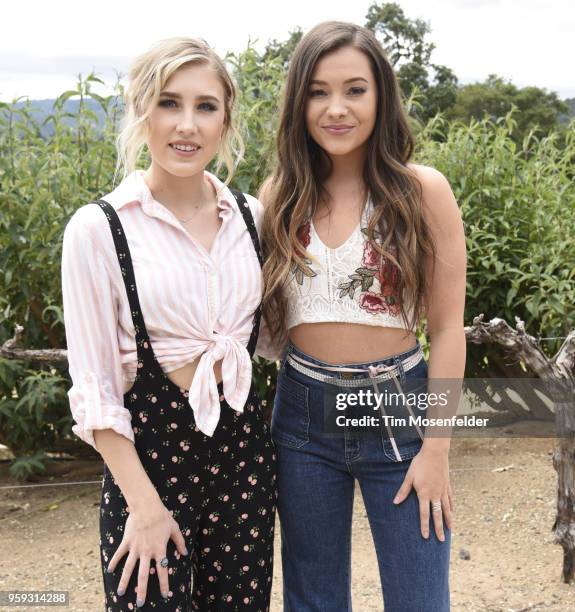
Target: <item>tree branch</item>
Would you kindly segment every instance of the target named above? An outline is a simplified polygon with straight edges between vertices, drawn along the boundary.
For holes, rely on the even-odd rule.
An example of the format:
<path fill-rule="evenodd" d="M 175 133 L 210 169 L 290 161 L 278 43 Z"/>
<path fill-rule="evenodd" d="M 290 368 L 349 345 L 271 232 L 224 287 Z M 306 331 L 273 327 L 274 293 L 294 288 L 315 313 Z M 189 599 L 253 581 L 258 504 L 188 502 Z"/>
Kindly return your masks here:
<path fill-rule="evenodd" d="M 575 374 L 575 329 L 570 333 L 561 350 L 555 358 L 550 358 L 542 351 L 534 337 L 526 333 L 524 322 L 516 316 L 516 329 L 511 328 L 507 322 L 499 318 L 494 318 L 487 322 L 482 321 L 485 315 L 481 314 L 473 319 L 473 325 L 465 327 L 465 333 L 467 340 L 476 344 L 491 343 L 496 343 L 505 348 L 507 353 L 513 353 L 513 357 L 521 359 L 541 379 L 554 378 L 572 378 Z M 558 357 L 562 358 L 562 362 L 558 363 Z"/>
<path fill-rule="evenodd" d="M 21 344 L 24 328 L 17 324 L 15 328 L 15 334 L 13 338 L 6 341 L 0 348 L 0 356 L 9 359 L 32 361 L 43 363 L 65 363 L 67 360 L 67 351 L 64 349 L 38 349 L 40 350 L 17 348 Z"/>

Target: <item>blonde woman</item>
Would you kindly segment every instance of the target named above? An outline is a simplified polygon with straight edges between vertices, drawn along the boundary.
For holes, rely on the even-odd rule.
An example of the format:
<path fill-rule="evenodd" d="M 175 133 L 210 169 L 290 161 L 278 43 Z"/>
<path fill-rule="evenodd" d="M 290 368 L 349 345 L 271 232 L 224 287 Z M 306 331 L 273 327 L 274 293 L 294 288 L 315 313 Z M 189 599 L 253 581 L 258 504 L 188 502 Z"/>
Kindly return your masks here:
<path fill-rule="evenodd" d="M 272 421 L 272 435 L 278 455 L 279 514 L 282 530 L 284 610 L 292 612 L 343 612 L 351 609 L 351 531 L 355 483 L 360 485 L 378 557 L 385 609 L 394 612 L 447 612 L 449 608 L 448 578 L 453 503 L 448 464 L 449 438 L 411 424 L 409 410 L 416 416 L 433 416 L 432 406 L 425 411 L 428 370 L 430 379 L 461 379 L 465 362 L 463 318 L 465 287 L 465 241 L 460 213 L 446 178 L 434 169 L 410 163 L 414 147 L 393 70 L 373 33 L 352 23 L 326 22 L 315 27 L 300 40 L 290 61 L 279 128 L 277 168 L 261 192 L 266 211 L 264 220 L 266 316 L 278 339 L 289 333 L 289 341 L 279 374 Z M 426 315 L 431 350 L 428 365 L 414 333 L 422 316 Z M 362 411 L 360 403 L 374 387 L 383 403 L 373 401 Z"/>
<path fill-rule="evenodd" d="M 268 610 L 270 597 L 276 488 L 273 444 L 251 380 L 251 360 L 258 338 L 262 286 L 258 234 L 263 209 L 256 199 L 231 190 L 205 168 L 218 154 L 232 176 L 235 133 L 231 118 L 236 90 L 222 62 L 202 40 L 182 38 L 165 40 L 135 60 L 128 77 L 125 124 L 118 140 L 119 158 L 125 177 L 118 187 L 98 201 L 79 208 L 65 229 L 62 272 L 65 321 L 72 387 L 69 393 L 75 433 L 98 450 L 105 462 L 100 519 L 100 543 L 107 611 L 116 611 L 147 607 L 180 612 L 191 610 Z M 152 160 L 146 171 L 134 169 L 144 147 Z"/>

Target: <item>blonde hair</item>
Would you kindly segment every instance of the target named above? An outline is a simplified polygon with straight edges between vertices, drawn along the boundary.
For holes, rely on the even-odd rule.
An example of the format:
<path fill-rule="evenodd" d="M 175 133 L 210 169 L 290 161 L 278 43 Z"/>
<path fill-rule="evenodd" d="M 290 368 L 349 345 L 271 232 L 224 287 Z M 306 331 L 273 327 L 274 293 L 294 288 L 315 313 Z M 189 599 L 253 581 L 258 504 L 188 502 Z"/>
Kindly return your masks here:
<path fill-rule="evenodd" d="M 150 49 L 136 58 L 133 62 L 128 75 L 128 85 L 124 93 L 125 110 L 120 132 L 116 140 L 117 156 L 116 176 L 121 169 L 124 178 L 135 169 L 142 153 L 146 146 L 148 118 L 158 99 L 161 91 L 170 77 L 180 68 L 186 64 L 208 64 L 216 71 L 224 90 L 225 127 L 217 157 L 216 174 L 224 164 L 228 173 L 224 184 L 229 184 L 236 167 L 244 152 L 243 140 L 233 121 L 233 109 L 237 94 L 235 85 L 223 62 L 204 40 L 184 37 L 176 37 L 159 41 Z"/>

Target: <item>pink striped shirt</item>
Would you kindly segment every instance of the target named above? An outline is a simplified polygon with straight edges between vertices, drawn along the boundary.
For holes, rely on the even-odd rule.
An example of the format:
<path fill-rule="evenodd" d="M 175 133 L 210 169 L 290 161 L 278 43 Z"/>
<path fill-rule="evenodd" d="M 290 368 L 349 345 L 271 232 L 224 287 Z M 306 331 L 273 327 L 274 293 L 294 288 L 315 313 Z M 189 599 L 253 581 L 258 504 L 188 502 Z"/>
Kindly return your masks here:
<path fill-rule="evenodd" d="M 227 187 L 211 174 L 204 173 L 218 191 L 218 207 L 222 224 L 209 253 L 187 233 L 170 210 L 154 199 L 144 180 L 142 170 L 129 175 L 114 191 L 104 197 L 117 211 L 126 235 L 131 253 L 142 312 L 157 360 L 166 374 L 200 358 L 189 392 L 189 400 L 198 428 L 211 436 L 219 420 L 219 399 L 213 365 L 222 358 L 223 394 L 230 407 L 242 412 L 251 383 L 252 365 L 246 346 L 251 332 L 254 312 L 262 296 L 261 270 L 254 247 L 235 199 Z M 123 406 L 123 395 L 135 379 L 137 360 L 135 333 L 124 284 L 107 218 L 98 206 L 92 204 L 81 207 L 69 221 L 64 234 L 62 262 L 62 286 L 69 369 L 73 384 L 69 394 L 75 434 L 95 448 L 93 430 L 111 428 L 134 442 L 130 412 Z M 263 320 L 256 353 L 268 358 L 279 358 L 278 349 L 273 349 Z M 246 196 L 259 233 L 264 209 L 257 198 Z"/>

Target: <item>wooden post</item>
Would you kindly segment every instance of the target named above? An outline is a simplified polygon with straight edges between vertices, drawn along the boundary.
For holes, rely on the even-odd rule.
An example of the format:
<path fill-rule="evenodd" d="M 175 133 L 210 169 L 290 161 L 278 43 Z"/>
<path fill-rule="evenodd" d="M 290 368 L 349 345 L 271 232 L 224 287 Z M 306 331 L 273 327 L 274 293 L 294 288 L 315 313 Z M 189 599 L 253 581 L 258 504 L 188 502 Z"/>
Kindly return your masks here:
<path fill-rule="evenodd" d="M 539 378 L 548 382 L 551 389 L 562 383 L 568 383 L 572 386 L 575 382 L 575 329 L 570 332 L 556 355 L 550 358 L 541 350 L 535 338 L 526 333 L 524 322 L 516 317 L 516 329 L 511 328 L 507 322 L 499 318 L 492 319 L 488 322 L 482 321 L 485 315 L 481 314 L 473 319 L 473 325 L 465 328 L 466 339 L 476 344 L 493 343 L 499 344 L 516 359 L 520 359 Z M 552 528 L 555 534 L 555 542 L 563 547 L 563 568 L 562 575 L 564 582 L 569 583 L 575 579 L 575 396 L 568 401 L 554 402 L 558 438 L 553 456 L 553 465 L 558 477 L 557 496 L 557 514 Z M 17 324 L 14 338 L 5 342 L 0 349 L 0 356 L 7 358 L 34 361 L 45 363 L 61 363 L 67 361 L 67 353 L 64 349 L 30 350 L 18 348 L 24 329 Z"/>
<path fill-rule="evenodd" d="M 535 338 L 525 332 L 524 322 L 516 316 L 516 329 L 512 329 L 504 320 L 497 318 L 485 323 L 482 314 L 473 319 L 473 325 L 465 329 L 467 339 L 477 344 L 488 343 L 496 343 L 504 347 L 515 359 L 519 358 L 541 379 L 548 382 L 550 389 L 560 388 L 562 384 L 572 389 L 575 382 L 575 329 L 570 332 L 555 356 L 551 358 L 547 357 L 539 347 Z M 575 397 L 554 401 L 557 441 L 553 456 L 553 466 L 557 473 L 557 512 L 553 527 L 555 542 L 563 547 L 563 562 L 562 577 L 564 582 L 569 583 L 575 579 Z"/>

